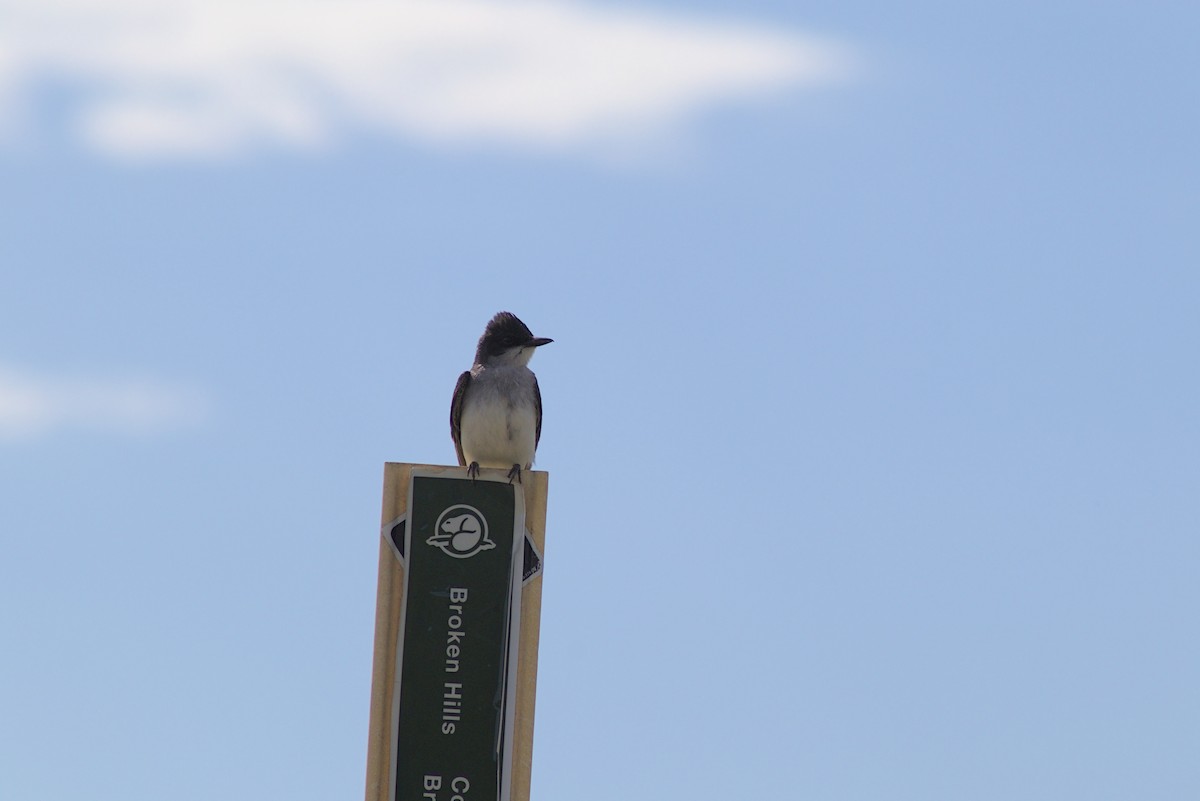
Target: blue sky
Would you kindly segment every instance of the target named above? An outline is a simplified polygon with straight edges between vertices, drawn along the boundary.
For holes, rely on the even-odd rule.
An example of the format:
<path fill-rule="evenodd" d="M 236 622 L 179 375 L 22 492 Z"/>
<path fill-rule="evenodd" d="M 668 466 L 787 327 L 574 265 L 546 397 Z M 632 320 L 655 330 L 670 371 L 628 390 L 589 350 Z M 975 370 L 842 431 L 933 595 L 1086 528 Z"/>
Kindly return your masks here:
<path fill-rule="evenodd" d="M 554 342 L 534 358 L 548 412 L 537 466 L 551 473 L 533 795 L 543 799 L 1185 799 L 1200 794 L 1200 649 L 1193 634 L 1200 605 L 1200 378 L 1200 277 L 1197 12 L 1185 4 L 695 3 L 537 5 L 521 2 L 283 4 L 175 3 L 6 0 L 0 4 L 0 613 L 0 796 L 6 799 L 341 799 L 363 792 L 382 462 L 453 462 L 446 418 L 451 390 L 489 316 L 507 308 Z"/>

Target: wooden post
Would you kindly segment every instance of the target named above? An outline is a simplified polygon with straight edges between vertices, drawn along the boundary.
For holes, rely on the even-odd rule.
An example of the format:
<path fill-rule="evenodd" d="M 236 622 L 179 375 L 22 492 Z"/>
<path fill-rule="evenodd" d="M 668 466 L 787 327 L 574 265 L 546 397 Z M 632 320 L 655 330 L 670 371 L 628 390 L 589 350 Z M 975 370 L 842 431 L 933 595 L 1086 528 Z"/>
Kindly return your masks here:
<path fill-rule="evenodd" d="M 389 539 L 388 525 L 409 513 L 409 489 L 414 470 L 456 478 L 466 478 L 466 468 L 387 462 L 384 471 L 382 521 L 385 528 L 380 547 L 373 669 L 367 762 L 366 801 L 397 801 L 389 797 L 394 733 L 392 729 L 396 681 L 396 656 L 399 643 L 405 584 L 405 570 Z M 521 589 L 518 658 L 519 667 L 516 680 L 510 801 L 529 801 L 541 603 L 542 576 L 539 572 L 524 583 Z M 544 545 L 548 473 L 541 471 L 524 471 L 522 481 L 526 529 L 538 553 L 544 553 Z M 485 469 L 480 476 L 504 476 L 507 471 Z"/>

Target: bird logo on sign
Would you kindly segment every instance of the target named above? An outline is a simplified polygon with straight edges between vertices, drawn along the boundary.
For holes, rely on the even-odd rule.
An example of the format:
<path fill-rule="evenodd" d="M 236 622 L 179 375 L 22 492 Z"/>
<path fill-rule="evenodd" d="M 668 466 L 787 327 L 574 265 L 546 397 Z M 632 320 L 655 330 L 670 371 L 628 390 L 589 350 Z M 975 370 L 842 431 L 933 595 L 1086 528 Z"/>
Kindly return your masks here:
<path fill-rule="evenodd" d="M 463 559 L 471 557 L 482 551 L 495 548 L 497 544 L 489 537 L 486 519 L 478 510 L 471 506 L 459 504 L 448 508 L 441 513 L 436 521 L 435 533 L 426 540 L 427 544 L 438 548 L 451 557 Z"/>

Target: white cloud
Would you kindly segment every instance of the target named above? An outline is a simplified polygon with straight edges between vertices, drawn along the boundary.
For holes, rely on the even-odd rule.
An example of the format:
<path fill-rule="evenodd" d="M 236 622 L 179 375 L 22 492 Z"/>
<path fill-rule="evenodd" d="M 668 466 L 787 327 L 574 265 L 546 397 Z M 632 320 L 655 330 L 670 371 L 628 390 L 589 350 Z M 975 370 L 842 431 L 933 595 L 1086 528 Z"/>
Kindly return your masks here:
<path fill-rule="evenodd" d="M 151 433 L 199 423 L 206 414 L 206 402 L 196 392 L 144 379 L 122 380 L 73 377 L 67 378 L 38 376 L 0 365 L 0 440 L 30 438 L 64 429 L 110 431 L 120 433 Z"/>
<path fill-rule="evenodd" d="M 67 110 L 77 136 L 103 153 L 134 158 L 220 156 L 268 144 L 320 149 L 348 130 L 381 132 L 440 143 L 485 142 L 553 150 L 572 150 L 672 130 L 697 112 L 726 101 L 791 87 L 821 85 L 845 78 L 854 65 L 849 51 L 837 42 L 761 26 L 557 0 L 0 0 L 0 129 L 15 120 L 34 91 L 51 85 L 74 93 Z"/>

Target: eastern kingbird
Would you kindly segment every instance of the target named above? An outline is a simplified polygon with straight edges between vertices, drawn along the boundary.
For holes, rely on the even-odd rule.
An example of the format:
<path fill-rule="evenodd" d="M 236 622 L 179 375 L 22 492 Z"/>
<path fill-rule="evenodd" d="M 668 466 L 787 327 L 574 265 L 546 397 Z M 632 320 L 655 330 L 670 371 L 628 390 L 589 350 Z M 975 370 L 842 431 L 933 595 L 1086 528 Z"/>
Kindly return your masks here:
<path fill-rule="evenodd" d="M 490 320 L 478 342 L 473 367 L 459 377 L 453 395 L 450 413 L 451 433 L 460 466 L 467 466 L 469 476 L 474 480 L 481 466 L 509 468 L 509 482 L 521 480 L 521 471 L 532 466 L 542 427 L 542 404 L 537 378 L 527 365 L 535 349 L 553 341 L 547 338 L 534 337 L 528 327 L 510 312 L 500 312 Z"/>

